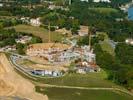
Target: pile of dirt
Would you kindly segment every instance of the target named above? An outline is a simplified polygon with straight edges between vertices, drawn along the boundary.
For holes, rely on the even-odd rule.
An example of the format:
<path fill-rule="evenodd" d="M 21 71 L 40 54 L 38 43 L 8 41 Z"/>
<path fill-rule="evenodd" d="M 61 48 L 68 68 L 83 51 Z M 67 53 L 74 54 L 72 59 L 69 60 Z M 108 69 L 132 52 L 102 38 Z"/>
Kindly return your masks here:
<path fill-rule="evenodd" d="M 0 96 L 7 95 L 11 92 L 13 91 L 13 87 L 4 81 L 5 80 L 0 79 Z"/>
<path fill-rule="evenodd" d="M 24 78 L 15 72 L 12 65 L 11 64 L 8 60 L 6 56 L 4 55 L 6 54 L 0 53 L 0 96 L 13 96 L 25 98 L 31 100 L 48 100 L 48 97 L 45 95 L 39 94 L 35 92 L 35 88 L 34 84 L 33 84 L 28 80 Z"/>
<path fill-rule="evenodd" d="M 0 62 L 0 75 L 4 74 L 6 71 L 1 64 Z"/>
<path fill-rule="evenodd" d="M 3 65 L 1 64 L 1 60 L 0 62 L 0 96 L 6 95 L 6 96 L 10 94 L 14 89 L 12 85 L 10 84 L 9 83 L 9 82 L 4 81 L 4 76 L 7 72 Z"/>

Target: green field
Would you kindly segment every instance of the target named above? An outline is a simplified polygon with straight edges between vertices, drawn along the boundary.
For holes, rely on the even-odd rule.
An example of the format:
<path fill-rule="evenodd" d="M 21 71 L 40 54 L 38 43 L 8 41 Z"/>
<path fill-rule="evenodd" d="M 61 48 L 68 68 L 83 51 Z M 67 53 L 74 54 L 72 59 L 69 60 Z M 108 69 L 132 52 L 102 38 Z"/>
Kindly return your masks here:
<path fill-rule="evenodd" d="M 107 77 L 105 72 L 104 71 L 100 71 L 102 72 L 96 73 L 80 74 L 67 74 L 66 76 L 55 78 L 38 78 L 38 81 L 42 83 L 54 85 L 65 86 L 70 86 L 85 87 L 118 87 L 118 86 L 111 82 L 107 80 L 106 81 L 106 77 Z"/>
<path fill-rule="evenodd" d="M 109 38 L 107 34 L 103 32 L 99 32 L 96 34 L 104 34 L 105 36 L 105 40 L 100 43 L 103 50 L 106 51 L 112 55 L 116 54 L 114 53 L 114 49 L 112 47 L 109 43 L 109 41 L 108 43 Z"/>
<path fill-rule="evenodd" d="M 26 74 L 19 72 L 21 71 L 16 70 L 16 72 L 17 72 L 23 76 L 24 77 L 33 81 L 34 84 L 38 86 L 38 85 L 47 84 L 51 85 L 64 86 L 82 87 L 89 87 L 90 89 L 90 87 L 94 88 L 92 87 L 97 88 L 95 87 L 100 88 L 119 88 L 125 90 L 126 90 L 126 89 L 120 86 L 119 86 L 108 80 L 107 79 L 107 75 L 105 71 L 102 71 L 98 73 L 94 73 L 82 74 L 68 74 L 64 76 L 60 77 L 53 78 L 43 77 L 34 77 L 30 78 L 32 77 L 26 75 Z"/>
<path fill-rule="evenodd" d="M 48 96 L 49 100 L 133 100 L 133 97 L 130 96 L 117 91 L 103 90 L 86 90 L 74 89 L 58 88 L 48 88 L 36 87 L 36 91 L 40 93 L 46 94 Z"/>
<path fill-rule="evenodd" d="M 118 11 L 118 10 L 113 8 L 109 8 L 97 7 L 98 8 L 94 7 L 96 8 L 88 8 L 90 9 L 104 14 L 117 13 Z"/>
<path fill-rule="evenodd" d="M 23 32 L 30 33 L 41 38 L 43 41 L 44 42 L 48 42 L 48 30 L 45 29 L 40 27 L 36 27 L 28 25 L 19 25 L 12 27 L 15 28 L 17 32 Z M 55 32 L 51 32 L 51 41 L 54 41 L 52 42 L 57 41 L 61 41 L 63 37 L 64 36 L 60 33 Z"/>

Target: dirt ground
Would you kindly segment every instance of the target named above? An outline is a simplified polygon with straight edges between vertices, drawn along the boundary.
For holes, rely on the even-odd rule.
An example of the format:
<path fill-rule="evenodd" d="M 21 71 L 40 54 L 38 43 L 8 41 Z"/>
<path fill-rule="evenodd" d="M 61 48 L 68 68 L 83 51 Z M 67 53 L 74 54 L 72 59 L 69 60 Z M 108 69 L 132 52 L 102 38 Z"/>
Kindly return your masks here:
<path fill-rule="evenodd" d="M 25 79 L 19 75 L 15 72 L 12 66 L 5 55 L 6 54 L 0 53 L 0 96 L 16 96 L 29 99 L 30 100 L 48 100 L 48 97 L 45 95 L 39 94 L 35 92 L 35 88 L 34 86 L 29 80 Z"/>

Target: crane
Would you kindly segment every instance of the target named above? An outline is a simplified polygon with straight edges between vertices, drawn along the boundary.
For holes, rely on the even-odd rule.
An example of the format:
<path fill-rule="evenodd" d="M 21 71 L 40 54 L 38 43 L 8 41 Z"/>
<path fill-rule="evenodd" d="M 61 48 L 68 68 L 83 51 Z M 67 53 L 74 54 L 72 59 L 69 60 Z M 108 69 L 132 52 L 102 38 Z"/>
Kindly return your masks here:
<path fill-rule="evenodd" d="M 42 25 L 44 26 L 48 26 L 48 32 L 49 30 L 48 34 L 49 32 L 48 37 L 48 41 L 50 44 L 51 40 L 51 27 L 58 28 L 58 26 L 51 26 L 51 25 L 50 21 L 48 25 Z"/>

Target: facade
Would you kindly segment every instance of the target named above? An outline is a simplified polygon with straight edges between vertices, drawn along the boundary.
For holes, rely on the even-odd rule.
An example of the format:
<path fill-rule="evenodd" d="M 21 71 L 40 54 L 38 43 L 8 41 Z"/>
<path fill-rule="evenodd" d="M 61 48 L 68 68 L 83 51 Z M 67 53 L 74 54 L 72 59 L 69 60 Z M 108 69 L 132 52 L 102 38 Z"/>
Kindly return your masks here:
<path fill-rule="evenodd" d="M 4 4 L 0 3 L 0 7 L 3 7 L 3 5 Z"/>
<path fill-rule="evenodd" d="M 110 3 L 112 1 L 108 0 L 94 0 L 94 2 L 106 2 Z"/>
<path fill-rule="evenodd" d="M 133 39 L 127 39 L 124 41 L 128 44 L 133 45 Z"/>
<path fill-rule="evenodd" d="M 84 36 L 88 35 L 88 26 L 80 26 L 80 30 L 78 30 L 79 37 L 80 36 Z"/>
<path fill-rule="evenodd" d="M 99 72 L 100 71 L 100 67 L 98 66 L 94 63 L 88 62 L 86 61 L 82 61 L 84 62 L 81 62 L 76 65 L 76 69 L 77 71 L 76 72 L 78 73 L 85 74 L 89 72 Z"/>
<path fill-rule="evenodd" d="M 57 71 L 47 70 L 35 70 L 31 71 L 32 74 L 40 76 L 50 76 L 55 77 L 63 75 L 62 74 L 62 72 L 61 71 Z"/>
<path fill-rule="evenodd" d="M 33 26 L 40 26 L 41 25 L 40 18 L 35 18 L 37 19 L 30 19 L 30 24 Z"/>
<path fill-rule="evenodd" d="M 6 52 L 11 51 L 15 51 L 16 50 L 16 46 L 14 45 L 12 46 L 7 46 L 0 48 L 0 52 L 3 52 L 8 51 Z"/>
<path fill-rule="evenodd" d="M 88 2 L 90 0 L 81 0 L 79 1 L 84 1 Z"/>
<path fill-rule="evenodd" d="M 30 22 L 30 18 L 28 17 L 21 17 L 20 20 L 24 23 L 25 23 L 29 24 Z"/>
<path fill-rule="evenodd" d="M 21 38 L 17 39 L 15 39 L 16 43 L 20 43 L 25 44 L 29 42 L 32 38 L 33 37 L 27 36 L 22 36 Z"/>

